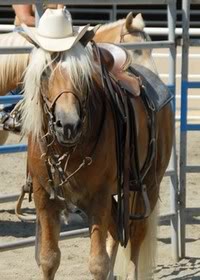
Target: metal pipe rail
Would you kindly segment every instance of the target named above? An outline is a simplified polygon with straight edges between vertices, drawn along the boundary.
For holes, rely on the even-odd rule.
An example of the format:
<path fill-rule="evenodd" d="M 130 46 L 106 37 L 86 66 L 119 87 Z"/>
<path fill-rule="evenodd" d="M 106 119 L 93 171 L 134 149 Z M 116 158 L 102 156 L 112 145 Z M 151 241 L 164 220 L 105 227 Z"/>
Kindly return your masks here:
<path fill-rule="evenodd" d="M 22 97 L 20 94 L 20 96 L 18 95 L 9 95 L 7 96 L 0 96 L 0 104 L 11 104 L 16 103 L 23 98 Z"/>
<path fill-rule="evenodd" d="M 66 0 L 48 0 L 48 4 L 61 4 L 76 5 L 105 5 L 103 6 L 110 5 L 123 5 L 129 5 L 133 4 L 133 0 L 123 0 L 123 3 L 122 0 Z M 176 1 L 174 0 L 134 0 L 134 4 L 141 5 L 145 5 L 149 4 L 153 5 L 166 4 L 172 4 Z M 1 0 L 1 5 L 23 4 L 40 4 L 44 2 L 45 1 L 39 0 Z"/>
<path fill-rule="evenodd" d="M 169 33 L 169 28 L 165 27 L 159 27 L 161 28 L 153 27 L 145 27 L 143 31 L 150 35 L 168 35 Z M 0 32 L 9 32 L 11 31 L 16 27 L 12 24 L 0 24 Z M 189 35 L 192 36 L 200 36 L 200 29 L 198 28 L 189 28 Z M 183 28 L 175 28 L 175 35 L 178 36 L 182 36 L 183 30 Z"/>
<path fill-rule="evenodd" d="M 1 244 L 0 245 L 0 252 L 16 249 L 32 246 L 34 246 L 36 241 L 35 237 L 30 237 L 32 238 L 28 238 L 25 240 L 23 240 L 12 242 Z M 88 228 L 84 228 L 82 229 L 74 230 L 63 232 L 60 235 L 60 240 L 64 240 L 72 238 L 83 237 L 88 237 L 89 235 L 89 230 Z"/>
<path fill-rule="evenodd" d="M 0 145 L 0 154 L 16 153 L 21 152 L 19 153 L 23 152 L 26 152 L 27 150 L 27 145 L 25 144 L 14 144 L 12 145 Z"/>
<path fill-rule="evenodd" d="M 133 44 L 129 43 L 125 43 L 119 44 L 122 46 L 128 49 L 134 49 L 155 48 L 169 48 L 173 46 L 174 44 L 173 42 L 167 41 L 153 41 L 155 42 L 150 41 L 152 42 L 139 43 L 135 43 Z M 19 47 L 15 46 L 17 47 L 0 47 L 0 55 L 3 54 L 14 54 L 30 53 L 32 49 L 32 47 Z"/>
<path fill-rule="evenodd" d="M 32 47 L 23 47 L 17 46 L 19 47 L 15 46 L 17 47 L 0 47 L 0 55 L 3 54 L 17 54 L 30 53 L 32 49 Z"/>
<path fill-rule="evenodd" d="M 15 193 L 17 194 L 7 195 L 0 195 L 0 203 L 6 203 L 16 201 L 19 197 L 20 193 Z"/>

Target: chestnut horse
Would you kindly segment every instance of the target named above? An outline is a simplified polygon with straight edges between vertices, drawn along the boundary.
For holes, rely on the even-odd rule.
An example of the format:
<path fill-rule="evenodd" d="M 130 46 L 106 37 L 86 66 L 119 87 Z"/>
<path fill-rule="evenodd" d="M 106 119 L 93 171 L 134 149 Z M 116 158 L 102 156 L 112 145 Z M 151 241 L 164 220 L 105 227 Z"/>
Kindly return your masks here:
<path fill-rule="evenodd" d="M 149 39 L 148 35 L 144 33 L 143 29 L 145 25 L 141 14 L 137 14 L 134 18 L 132 12 L 127 15 L 126 19 L 121 19 L 115 22 L 114 22 L 100 26 L 96 33 L 94 38 L 93 38 L 95 42 L 101 42 L 120 43 L 141 42 Z M 29 60 L 29 54 L 12 54 L 8 55 L 1 55 L 0 72 L 0 96 L 6 95 L 9 91 L 14 89 L 20 85 L 24 71 L 28 64 Z M 18 46 L 25 47 L 32 46 L 28 41 L 16 32 L 12 32 L 14 33 L 2 34 L 0 36 L 0 44 L 3 46 Z M 138 50 L 133 51 L 135 63 L 143 65 L 147 67 L 153 71 L 155 71 L 155 66 L 151 54 L 151 50 L 144 49 L 136 51 Z M 8 131 L 0 131 L 0 145 L 4 144 L 8 136 Z"/>
<path fill-rule="evenodd" d="M 37 260 L 42 269 L 44 280 L 53 280 L 60 263 L 61 254 L 58 244 L 60 227 L 59 222 L 59 215 L 66 204 L 71 203 L 84 211 L 88 215 L 90 237 L 91 243 L 90 248 L 89 269 L 94 280 L 114 279 L 114 274 L 120 275 L 121 264 L 126 260 L 121 279 L 137 279 L 141 279 L 140 273 L 138 276 L 138 260 L 143 264 L 143 273 L 147 275 L 152 268 L 147 265 L 155 251 L 156 206 L 159 195 L 159 187 L 169 162 L 173 139 L 173 116 L 170 104 L 168 104 L 156 114 L 155 123 L 155 155 L 151 165 L 143 181 L 146 187 L 150 205 L 150 215 L 144 219 L 136 220 L 128 220 L 129 241 L 125 250 L 125 255 L 118 255 L 119 261 L 115 264 L 116 256 L 119 243 L 117 220 L 113 196 L 117 194 L 118 184 L 118 172 L 116 148 L 116 128 L 111 104 L 106 92 L 105 82 L 102 78 L 102 67 L 98 56 L 90 42 L 85 48 L 81 43 L 77 43 L 72 49 L 62 53 L 49 53 L 39 48 L 34 49 L 25 74 L 24 85 L 23 131 L 28 137 L 28 165 L 33 183 L 33 191 L 39 229 L 37 233 L 38 241 Z M 134 97 L 134 104 L 136 127 L 135 135 L 138 145 L 138 157 L 139 169 L 141 170 L 148 154 L 150 136 L 148 129 L 149 118 L 144 103 L 140 97 Z M 142 213 L 144 209 L 142 197 L 137 194 L 129 196 L 131 213 Z M 113 61 L 109 61 L 109 56 L 103 64 L 106 72 L 106 64 L 113 66 Z M 128 158 L 130 154 L 125 154 L 123 158 Z M 147 262 L 145 262 L 142 256 L 146 256 Z M 109 54 L 105 52 L 105 57 Z M 127 92 L 123 93 L 127 96 Z"/>

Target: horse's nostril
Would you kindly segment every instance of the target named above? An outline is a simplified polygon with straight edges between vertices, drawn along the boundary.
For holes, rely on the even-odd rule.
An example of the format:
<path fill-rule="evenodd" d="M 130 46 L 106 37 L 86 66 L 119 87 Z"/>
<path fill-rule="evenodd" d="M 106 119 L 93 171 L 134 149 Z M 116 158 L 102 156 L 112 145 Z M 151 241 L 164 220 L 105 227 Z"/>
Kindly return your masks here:
<path fill-rule="evenodd" d="M 62 128 L 62 124 L 60 120 L 57 120 L 56 122 L 56 126 L 60 128 Z"/>

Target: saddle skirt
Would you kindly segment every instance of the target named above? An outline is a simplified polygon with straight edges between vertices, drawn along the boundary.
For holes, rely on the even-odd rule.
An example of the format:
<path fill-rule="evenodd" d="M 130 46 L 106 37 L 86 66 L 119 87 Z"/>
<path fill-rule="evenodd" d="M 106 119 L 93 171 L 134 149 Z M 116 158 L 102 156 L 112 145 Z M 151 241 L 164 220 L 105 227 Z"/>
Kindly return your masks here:
<path fill-rule="evenodd" d="M 129 71 L 136 76 L 140 77 L 144 91 L 148 104 L 149 108 L 156 112 L 160 111 L 162 108 L 172 100 L 174 96 L 173 95 L 170 91 L 169 89 L 159 77 L 158 75 L 157 75 L 149 69 L 141 65 L 135 64 L 131 65 L 128 70 Z"/>

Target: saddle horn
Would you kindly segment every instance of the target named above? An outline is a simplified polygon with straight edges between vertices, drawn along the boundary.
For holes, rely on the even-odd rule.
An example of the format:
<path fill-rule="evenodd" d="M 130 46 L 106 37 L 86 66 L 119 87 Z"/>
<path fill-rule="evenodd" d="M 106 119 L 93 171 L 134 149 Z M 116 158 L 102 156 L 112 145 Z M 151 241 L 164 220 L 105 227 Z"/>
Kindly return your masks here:
<path fill-rule="evenodd" d="M 92 40 L 100 26 L 102 25 L 100 24 L 96 25 L 93 29 L 86 31 L 86 32 L 80 40 L 80 43 L 85 47 L 88 43 L 88 42 Z"/>

